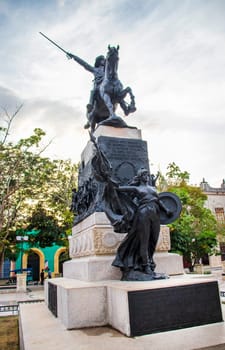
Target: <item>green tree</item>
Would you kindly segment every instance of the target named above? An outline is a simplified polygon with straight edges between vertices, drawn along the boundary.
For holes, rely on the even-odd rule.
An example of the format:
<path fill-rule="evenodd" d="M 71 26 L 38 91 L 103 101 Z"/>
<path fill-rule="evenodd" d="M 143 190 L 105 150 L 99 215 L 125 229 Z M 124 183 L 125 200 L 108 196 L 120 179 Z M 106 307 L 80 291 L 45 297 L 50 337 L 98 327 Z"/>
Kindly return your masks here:
<path fill-rule="evenodd" d="M 55 160 L 53 161 L 55 168 L 51 175 L 49 182 L 45 184 L 42 190 L 43 192 L 42 198 L 39 198 L 39 202 L 46 211 L 57 219 L 58 224 L 62 227 L 67 234 L 71 232 L 72 223 L 74 218 L 74 214 L 70 210 L 71 203 L 72 197 L 72 189 L 77 187 L 77 182 L 78 170 L 79 164 L 74 164 L 69 160 Z"/>
<path fill-rule="evenodd" d="M 36 230 L 36 234 L 32 238 L 32 243 L 43 247 L 52 245 L 53 243 L 68 246 L 68 235 L 71 234 L 71 230 L 74 218 L 74 214 L 70 210 L 71 203 L 72 189 L 77 186 L 78 165 L 73 164 L 70 160 L 64 161 L 60 160 L 58 161 L 54 161 L 55 167 L 54 171 L 51 175 L 49 181 L 44 184 L 42 188 L 42 192 L 34 209 L 31 216 L 27 219 L 28 225 L 26 228 L 27 231 Z"/>
<path fill-rule="evenodd" d="M 217 223 L 215 218 L 209 209 L 205 208 L 204 204 L 207 197 L 199 187 L 188 185 L 189 173 L 181 170 L 174 162 L 168 165 L 166 177 L 163 177 L 163 183 L 165 188 L 165 178 L 167 185 L 167 190 L 173 192 L 178 195 L 182 203 L 182 212 L 180 218 L 170 225 L 171 233 L 171 251 L 176 252 L 183 255 L 184 259 L 189 265 L 191 269 L 193 269 L 193 265 L 200 262 L 198 261 L 207 254 L 212 254 L 215 250 L 217 246 Z"/>
<path fill-rule="evenodd" d="M 0 264 L 2 263 L 5 253 L 9 254 L 15 250 L 15 240 L 16 232 L 21 229 L 25 230 L 32 225 L 35 215 L 41 207 L 43 208 L 42 215 L 42 221 L 39 228 L 43 228 L 43 221 L 48 218 L 49 227 L 45 227 L 45 232 L 52 232 L 54 226 L 58 234 L 57 227 L 61 230 L 67 230 L 72 221 L 72 215 L 69 210 L 70 199 L 72 190 L 76 185 L 77 166 L 73 165 L 70 161 L 66 161 L 56 160 L 52 161 L 48 158 L 41 156 L 47 147 L 40 147 L 41 140 L 45 134 L 43 130 L 37 128 L 30 137 L 22 139 L 14 143 L 8 141 L 9 132 L 13 121 L 23 106 L 19 106 L 14 114 L 10 115 L 4 109 L 4 116 L 0 116 L 0 212 Z M 44 245 L 44 239 L 38 238 Z M 39 222 L 41 221 L 39 216 Z"/>

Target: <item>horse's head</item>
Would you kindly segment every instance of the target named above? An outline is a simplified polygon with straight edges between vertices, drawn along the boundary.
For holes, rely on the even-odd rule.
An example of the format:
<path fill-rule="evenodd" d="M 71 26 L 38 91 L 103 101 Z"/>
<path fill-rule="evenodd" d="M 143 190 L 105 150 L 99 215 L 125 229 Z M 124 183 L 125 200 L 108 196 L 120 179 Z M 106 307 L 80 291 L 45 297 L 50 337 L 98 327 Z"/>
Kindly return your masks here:
<path fill-rule="evenodd" d="M 118 47 L 115 47 L 108 45 L 108 48 L 107 59 L 111 61 L 117 60 L 118 62 L 119 56 L 119 45 L 116 46 Z"/>
<path fill-rule="evenodd" d="M 118 47 L 111 47 L 109 44 L 108 46 L 108 52 L 106 58 L 108 73 L 109 75 L 110 73 L 111 78 L 116 77 L 117 77 L 117 73 L 119 57 L 119 45 L 116 46 Z"/>

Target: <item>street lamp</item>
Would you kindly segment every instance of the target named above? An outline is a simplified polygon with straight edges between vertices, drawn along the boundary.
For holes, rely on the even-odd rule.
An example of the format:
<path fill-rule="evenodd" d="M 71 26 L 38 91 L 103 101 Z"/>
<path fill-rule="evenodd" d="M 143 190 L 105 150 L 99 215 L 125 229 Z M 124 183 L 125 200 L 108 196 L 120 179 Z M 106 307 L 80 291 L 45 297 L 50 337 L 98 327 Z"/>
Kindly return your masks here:
<path fill-rule="evenodd" d="M 16 236 L 16 240 L 21 243 L 21 247 L 20 251 L 21 255 L 21 274 L 23 271 L 23 266 L 22 262 L 23 254 L 23 243 L 24 241 L 28 241 L 29 237 L 27 236 Z"/>

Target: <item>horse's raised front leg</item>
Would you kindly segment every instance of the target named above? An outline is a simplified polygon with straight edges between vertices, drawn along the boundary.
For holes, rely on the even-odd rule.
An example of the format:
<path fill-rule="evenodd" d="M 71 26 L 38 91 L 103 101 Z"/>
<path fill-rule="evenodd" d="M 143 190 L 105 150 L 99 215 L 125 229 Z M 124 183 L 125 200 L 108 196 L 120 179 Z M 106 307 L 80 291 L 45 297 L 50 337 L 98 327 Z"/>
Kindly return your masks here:
<path fill-rule="evenodd" d="M 130 87 L 129 90 L 130 88 L 129 92 L 131 101 L 129 107 L 129 111 L 130 109 L 129 113 L 132 113 L 136 111 L 135 101 L 135 97 L 132 92 L 132 90 Z"/>
<path fill-rule="evenodd" d="M 124 112 L 125 115 L 127 116 L 129 113 L 129 106 L 123 99 L 119 102 L 120 106 Z"/>
<path fill-rule="evenodd" d="M 128 114 L 136 111 L 135 102 L 135 96 L 134 96 L 130 87 L 127 87 L 127 88 L 121 91 L 120 95 L 121 99 L 119 103 L 125 114 L 125 115 L 129 115 Z M 127 94 L 129 94 L 130 98 L 130 104 L 127 103 L 124 99 Z"/>

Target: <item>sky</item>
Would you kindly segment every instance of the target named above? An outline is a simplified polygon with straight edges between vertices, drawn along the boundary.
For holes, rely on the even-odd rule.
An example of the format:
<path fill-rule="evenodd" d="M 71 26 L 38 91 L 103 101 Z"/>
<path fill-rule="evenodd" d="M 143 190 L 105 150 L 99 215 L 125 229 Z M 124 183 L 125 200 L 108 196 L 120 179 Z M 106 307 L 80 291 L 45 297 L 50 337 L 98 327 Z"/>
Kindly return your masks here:
<path fill-rule="evenodd" d="M 86 106 L 92 86 L 92 74 L 72 60 L 68 60 L 65 54 L 41 36 L 38 32 L 43 32 L 67 51 L 71 52 L 93 65 L 96 57 L 101 54 L 106 55 L 108 45 L 120 46 L 119 78 L 125 87 L 130 85 L 135 96 L 137 111 L 124 118 L 128 125 L 134 126 L 142 131 L 142 137 L 148 144 L 149 159 L 151 172 L 155 173 L 159 170 L 165 174 L 169 163 L 175 162 L 181 170 L 190 172 L 190 184 L 199 185 L 203 177 L 213 187 L 219 187 L 225 177 L 225 163 L 224 159 L 225 143 L 225 0 L 219 0 L 70 0 L 0 0 L 0 122 L 4 117 L 4 110 L 11 114 L 23 103 L 23 107 L 15 119 L 11 131 L 10 138 L 14 141 L 30 136 L 36 127 L 43 129 L 46 133 L 43 143 L 51 142 L 44 155 L 58 159 L 70 159 L 76 163 L 80 160 L 80 156 L 89 139 L 88 132 L 83 127 L 86 122 Z M 116 113 L 123 117 L 122 111 L 119 107 Z"/>

